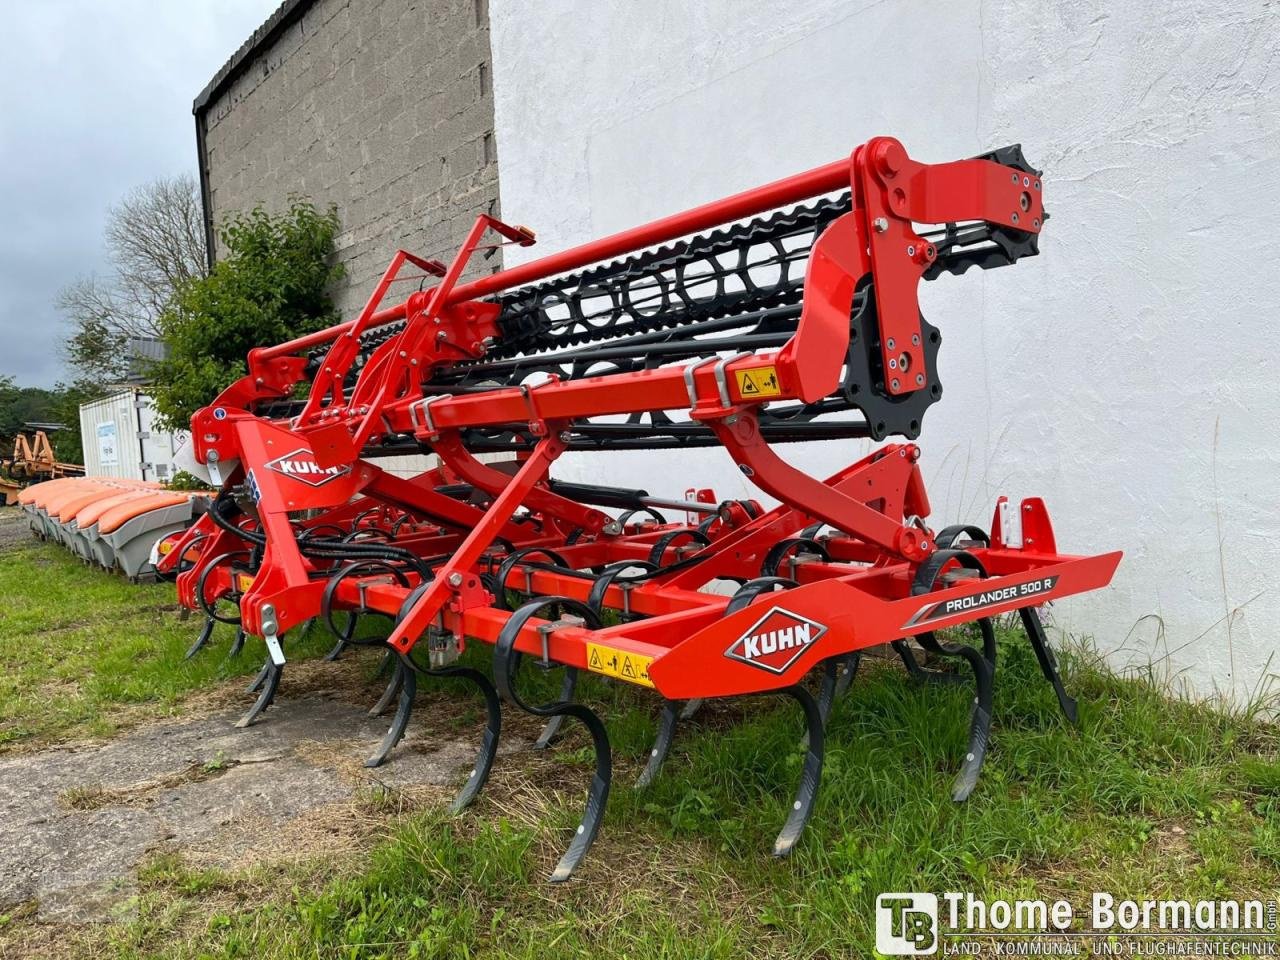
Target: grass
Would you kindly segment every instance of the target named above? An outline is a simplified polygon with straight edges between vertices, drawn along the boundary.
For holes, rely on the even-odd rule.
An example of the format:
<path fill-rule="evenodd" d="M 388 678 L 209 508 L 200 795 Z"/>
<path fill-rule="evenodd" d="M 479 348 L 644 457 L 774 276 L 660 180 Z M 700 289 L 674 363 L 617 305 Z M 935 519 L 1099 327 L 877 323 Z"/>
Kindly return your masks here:
<path fill-rule="evenodd" d="M 123 724 L 172 714 L 184 697 L 217 681 L 254 672 L 261 663 L 246 655 L 229 662 L 212 650 L 185 663 L 181 660 L 202 622 L 197 616 L 182 622 L 174 590 L 170 584 L 134 585 L 79 562 L 60 548 L 27 540 L 0 551 L 0 691 L 0 753 L 46 745 L 56 741 L 110 736 Z M 332 643 L 318 629 L 299 646 L 301 656 L 321 651 Z M 219 624 L 212 645 L 225 651 L 236 628 Z"/>
<path fill-rule="evenodd" d="M 993 748 L 972 800 L 954 805 L 948 791 L 965 746 L 968 688 L 920 687 L 892 663 L 870 662 L 832 714 L 819 807 L 793 858 L 777 862 L 766 854 L 786 814 L 800 768 L 796 707 L 758 698 L 716 705 L 682 728 L 662 776 L 643 794 L 630 789 L 652 737 L 658 708 L 652 698 L 615 684 L 585 683 L 585 698 L 606 718 L 615 751 L 615 781 L 604 828 L 577 880 L 555 888 L 544 881 L 575 824 L 592 763 L 581 727 L 545 755 L 504 754 L 482 799 L 463 816 L 398 803 L 385 787 L 364 801 L 385 826 L 358 854 L 227 871 L 190 866 L 175 851 L 159 855 L 139 872 L 139 893 L 121 922 L 59 936 L 56 954 L 132 957 L 449 957 L 851 957 L 871 955 L 875 896 L 888 890 L 969 891 L 986 898 L 1063 897 L 1083 908 L 1095 889 L 1126 897 L 1273 897 L 1280 884 L 1280 736 L 1255 715 L 1172 701 L 1148 681 L 1116 678 L 1083 653 L 1064 657 L 1068 686 L 1081 701 L 1080 729 L 1066 725 L 1025 641 L 1002 634 Z M 220 676 L 216 657 L 178 665 L 194 625 L 175 623 L 170 587 L 132 587 L 85 569 L 49 546 L 0 554 L 0 651 L 9 670 L 0 680 L 0 724 L 11 743 L 110 732 L 117 710 L 176 711 L 183 694 Z M 52 677 L 59 706 L 47 719 L 17 691 L 44 689 Z M 32 933 L 30 919 L 0 917 L 0 955 L 8 927 Z M 46 594 L 28 596 L 33 565 Z M 550 696 L 556 677 L 534 679 Z M 480 666 L 486 649 L 468 654 Z"/>

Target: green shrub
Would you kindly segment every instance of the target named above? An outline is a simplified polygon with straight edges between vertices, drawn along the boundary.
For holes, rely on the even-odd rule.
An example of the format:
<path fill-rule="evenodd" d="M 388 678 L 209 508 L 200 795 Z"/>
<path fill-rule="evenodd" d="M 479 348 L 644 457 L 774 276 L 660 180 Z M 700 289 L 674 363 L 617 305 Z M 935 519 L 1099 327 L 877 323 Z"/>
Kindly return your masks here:
<path fill-rule="evenodd" d="M 247 371 L 246 356 L 253 347 L 272 345 L 333 324 L 338 318 L 328 291 L 343 275 L 342 266 L 331 261 L 339 225 L 335 207 L 321 213 L 310 203 L 294 197 L 287 212 L 273 216 L 260 207 L 228 218 L 219 231 L 222 256 L 209 276 L 193 278 L 181 284 L 157 323 L 169 348 L 169 357 L 152 365 L 152 392 L 163 427 L 185 430 L 192 414 Z"/>

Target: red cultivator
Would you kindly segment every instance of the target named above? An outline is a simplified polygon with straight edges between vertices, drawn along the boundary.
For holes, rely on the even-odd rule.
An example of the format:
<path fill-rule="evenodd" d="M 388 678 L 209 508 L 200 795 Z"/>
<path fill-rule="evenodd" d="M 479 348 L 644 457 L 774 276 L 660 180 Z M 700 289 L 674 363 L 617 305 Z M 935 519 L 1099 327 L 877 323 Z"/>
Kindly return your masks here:
<path fill-rule="evenodd" d="M 381 763 L 406 731 L 419 674 L 466 676 L 483 692 L 489 712 L 484 746 L 456 805 L 460 809 L 482 788 L 497 750 L 503 699 L 547 720 L 543 744 L 569 716 L 590 729 L 597 761 L 584 818 L 552 879 L 567 879 L 593 841 L 611 783 L 610 745 L 600 718 L 574 698 L 578 671 L 587 670 L 656 690 L 666 703 L 642 785 L 658 773 L 679 721 L 706 698 L 775 692 L 799 702 L 809 731 L 801 784 L 774 853 L 789 852 L 810 815 L 822 767 L 825 714 L 866 648 L 891 642 L 913 673 L 927 677 L 906 637 L 933 654 L 966 660 L 977 683 L 969 745 L 953 795 L 964 800 L 975 784 L 988 742 L 996 652 L 991 617 L 1017 609 L 1040 664 L 1070 719 L 1076 707 L 1061 685 L 1035 606 L 1108 584 L 1121 555 L 1060 555 L 1042 502 L 999 500 L 990 532 L 970 525 L 933 530 L 915 443 L 894 441 L 821 481 L 790 464 L 777 444 L 918 435 L 925 410 L 942 395 L 934 364 L 941 337 L 917 307 L 918 281 L 1034 256 L 1043 219 L 1041 180 L 1015 146 L 951 164 L 921 165 L 894 139 L 876 138 L 839 162 L 481 279 L 459 282 L 472 256 L 499 243 L 533 244 L 533 233 L 481 215 L 451 265 L 398 252 L 362 314 L 352 322 L 249 355 L 249 374 L 192 419 L 196 455 L 224 488 L 209 512 L 161 564 L 179 575 L 181 601 L 264 638 L 269 653 L 246 725 L 271 703 L 281 679 L 285 632 L 320 617 L 351 642 L 355 612 L 391 617 L 384 645 L 396 668 L 380 709 L 398 697 L 397 717 L 369 765 Z M 780 504 L 767 511 L 753 500 L 712 503 L 661 500 L 639 490 L 559 482 L 549 472 L 565 451 L 667 450 L 722 446 L 743 476 Z M 560 700 L 530 705 L 515 687 L 521 658 L 566 669 Z M 409 481 L 382 470 L 377 457 L 421 450 L 439 455 L 440 467 Z M 493 645 L 494 679 L 454 664 L 466 642 Z M 938 631 L 975 623 L 982 648 L 946 641 Z M 394 307 L 379 309 L 391 286 L 411 280 L 418 290 Z M 661 510 L 698 514 L 699 523 L 670 522 Z M 817 698 L 800 683 L 815 670 L 822 678 Z M 483 463 L 478 454 L 514 453 L 506 463 Z M 737 584 L 731 595 L 705 589 L 717 581 Z"/>

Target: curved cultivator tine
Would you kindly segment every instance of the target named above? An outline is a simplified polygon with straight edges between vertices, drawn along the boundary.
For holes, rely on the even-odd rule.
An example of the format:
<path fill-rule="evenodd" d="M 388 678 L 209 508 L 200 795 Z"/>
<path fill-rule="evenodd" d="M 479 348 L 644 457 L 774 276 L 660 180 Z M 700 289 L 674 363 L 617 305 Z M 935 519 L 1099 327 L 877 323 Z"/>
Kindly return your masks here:
<path fill-rule="evenodd" d="M 654 780 L 660 771 L 672 744 L 677 727 L 689 705 L 678 701 L 665 701 L 659 720 L 658 732 L 648 757 L 646 765 L 635 783 L 635 789 L 644 789 Z"/>
<path fill-rule="evenodd" d="M 250 692 L 260 688 L 259 696 L 253 705 L 234 725 L 238 728 L 245 728 L 252 724 L 262 712 L 270 706 L 274 699 L 278 689 L 283 667 L 276 664 L 268 657 L 258 678 L 250 688 Z"/>
<path fill-rule="evenodd" d="M 365 768 L 375 768 L 383 764 L 391 751 L 404 737 L 412 711 L 417 687 L 415 671 L 401 660 L 397 663 L 393 677 L 378 705 L 370 713 L 377 716 L 385 709 L 384 702 L 389 702 L 395 691 L 399 691 L 399 704 L 390 726 L 375 752 L 364 763 Z"/>
<path fill-rule="evenodd" d="M 822 662 L 823 672 L 817 703 L 824 725 L 828 719 L 835 700 L 846 693 L 860 667 L 861 653 L 855 652 L 845 656 L 830 658 Z M 801 746 L 808 746 L 807 739 L 802 738 Z"/>
<path fill-rule="evenodd" d="M 401 663 L 397 662 L 388 683 L 379 699 L 368 712 L 368 716 L 372 718 L 383 715 L 401 689 L 404 675 L 404 671 Z"/>
<path fill-rule="evenodd" d="M 227 659 L 231 659 L 237 656 L 242 650 L 246 641 L 246 636 L 242 628 L 237 627 L 237 631 L 227 655 Z"/>
<path fill-rule="evenodd" d="M 459 813 L 471 803 L 486 783 L 495 760 L 501 733 L 501 706 L 497 690 L 482 673 L 473 669 L 460 667 L 448 667 L 430 671 L 431 676 L 465 679 L 476 685 L 485 700 L 487 720 L 482 742 L 474 765 L 465 784 L 450 806 L 451 812 Z"/>
<path fill-rule="evenodd" d="M 691 720 L 699 711 L 704 703 L 704 698 L 695 698 L 685 702 L 683 707 L 679 715 L 679 719 L 683 721 Z"/>
<path fill-rule="evenodd" d="M 971 715 L 969 740 L 965 759 L 953 785 L 952 797 L 955 802 L 962 802 L 968 798 L 976 786 L 989 745 L 993 705 L 994 663 L 983 653 L 968 645 L 939 643 L 932 635 L 925 633 L 917 637 L 923 647 L 931 652 L 964 658 L 973 670 L 976 688 Z M 982 620 L 984 637 L 990 631 L 994 643 L 994 633 L 989 620 Z"/>
<path fill-rule="evenodd" d="M 211 617 L 206 617 L 205 622 L 199 634 L 196 639 L 186 652 L 183 658 L 184 661 L 189 660 L 210 640 L 214 627 L 216 621 Z"/>
<path fill-rule="evenodd" d="M 1057 668 L 1056 660 L 1048 644 L 1043 625 L 1035 608 L 1025 607 L 1018 610 L 1026 633 L 1035 653 L 1043 674 L 1053 687 L 1063 714 L 1072 725 L 1079 726 L 1077 702 L 1066 691 Z"/>
<path fill-rule="evenodd" d="M 825 721 L 817 702 L 807 690 L 797 685 L 772 692 L 780 696 L 789 696 L 799 702 L 804 714 L 806 752 L 802 768 L 800 782 L 787 821 L 775 841 L 772 853 L 776 857 L 784 857 L 791 853 L 812 813 L 822 773 L 825 750 Z"/>
<path fill-rule="evenodd" d="M 539 736 L 533 745 L 533 749 L 539 750 L 548 749 L 553 739 L 557 737 L 564 720 L 565 715 L 558 715 L 548 718 Z M 578 677 L 578 671 L 574 668 L 566 668 L 559 696 L 559 701 L 570 701 L 575 696 Z"/>
<path fill-rule="evenodd" d="M 550 882 L 562 882 L 569 879 L 594 842 L 606 806 L 611 783 L 611 749 L 606 729 L 596 714 L 585 705 L 563 700 L 541 705 L 527 703 L 517 693 L 513 680 L 521 660 L 514 643 L 526 622 L 552 605 L 581 616 L 595 629 L 600 629 L 600 620 L 595 610 L 579 601 L 564 597 L 543 597 L 520 606 L 507 621 L 495 641 L 494 670 L 497 688 L 503 698 L 528 713 L 546 718 L 573 717 L 584 724 L 591 736 L 596 760 L 596 765 L 582 818 L 569 845 L 550 877 Z"/>
<path fill-rule="evenodd" d="M 902 661 L 912 679 L 923 683 L 948 684 L 962 684 L 966 682 L 966 678 L 962 674 L 925 668 L 920 664 L 906 639 L 896 639 L 889 644 Z"/>
<path fill-rule="evenodd" d="M 251 694 L 259 691 L 262 687 L 267 678 L 272 664 L 269 658 L 263 665 L 250 683 L 246 688 L 246 692 Z"/>

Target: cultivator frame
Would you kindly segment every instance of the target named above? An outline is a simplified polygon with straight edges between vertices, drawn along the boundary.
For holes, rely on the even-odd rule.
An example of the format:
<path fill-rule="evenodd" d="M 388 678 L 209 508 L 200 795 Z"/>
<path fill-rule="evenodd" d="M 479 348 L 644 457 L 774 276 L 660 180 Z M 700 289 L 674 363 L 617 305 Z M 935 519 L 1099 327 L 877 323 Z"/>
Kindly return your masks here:
<path fill-rule="evenodd" d="M 1035 607 L 1109 583 L 1121 554 L 1061 555 L 1043 502 L 998 500 L 990 531 L 967 525 L 933 531 L 915 443 L 925 409 L 942 395 L 934 366 L 941 335 L 920 314 L 916 286 L 945 273 L 1005 265 L 1035 254 L 1044 219 L 1042 182 L 1016 146 L 952 164 L 919 164 L 891 137 L 864 143 L 847 159 L 535 261 L 462 283 L 473 256 L 505 243 L 533 244 L 533 232 L 481 214 L 450 265 L 398 252 L 360 315 L 351 322 L 249 354 L 249 373 L 192 419 L 193 452 L 223 489 L 207 514 L 159 565 L 177 576 L 180 600 L 210 616 L 193 654 L 221 618 L 264 640 L 269 651 L 245 725 L 271 703 L 281 680 L 284 634 L 320 617 L 340 635 L 333 657 L 355 639 L 355 613 L 381 614 L 392 620 L 382 645 L 395 669 L 378 711 L 397 701 L 397 717 L 369 764 L 381 763 L 406 731 L 419 674 L 465 676 L 481 690 L 487 705 L 486 741 L 456 806 L 464 806 L 485 783 L 501 732 L 500 698 L 548 720 L 543 746 L 567 716 L 585 723 L 598 762 L 584 818 L 552 879 L 568 878 L 593 840 L 612 780 L 609 741 L 599 717 L 573 697 L 583 669 L 653 689 L 665 700 L 657 739 L 640 783 L 657 775 L 680 719 L 704 699 L 774 692 L 798 701 L 808 728 L 802 782 L 773 852 L 788 853 L 812 811 L 821 772 L 826 712 L 867 648 L 891 643 L 915 675 L 930 677 L 905 639 L 936 655 L 963 659 L 974 673 L 976 692 L 969 746 L 953 795 L 963 800 L 974 788 L 988 743 L 995 667 L 993 617 L 1016 610 L 1067 717 L 1075 720 Z M 555 481 L 550 469 L 566 451 L 675 448 L 721 446 L 747 480 L 779 503 L 662 501 L 638 490 Z M 777 443 L 902 436 L 821 481 L 778 454 Z M 522 659 L 565 668 L 562 696 L 551 704 L 528 704 L 514 682 Z M 378 455 L 432 451 L 441 466 L 407 481 L 378 467 Z M 470 641 L 494 646 L 494 681 L 453 663 Z M 939 630 L 975 622 L 983 648 L 942 638 Z M 379 309 L 394 284 L 409 281 L 420 287 L 395 306 Z M 668 522 L 660 507 L 696 512 L 698 523 Z M 800 681 L 815 671 L 822 679 L 816 699 Z M 514 452 L 506 463 L 483 463 L 479 453 Z M 731 596 L 705 589 L 716 581 L 738 584 Z M 305 400 L 294 399 L 297 384 L 310 380 Z"/>

